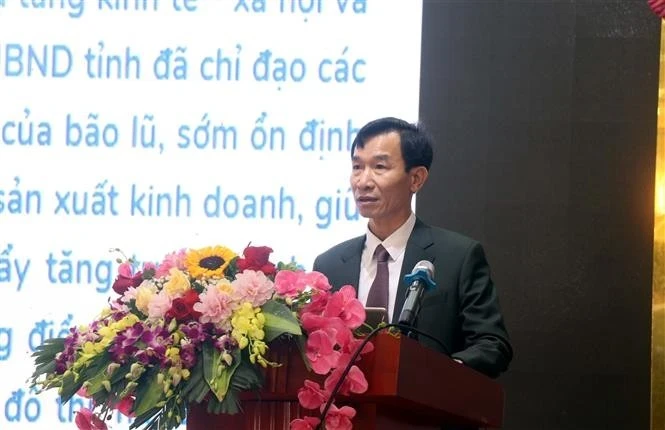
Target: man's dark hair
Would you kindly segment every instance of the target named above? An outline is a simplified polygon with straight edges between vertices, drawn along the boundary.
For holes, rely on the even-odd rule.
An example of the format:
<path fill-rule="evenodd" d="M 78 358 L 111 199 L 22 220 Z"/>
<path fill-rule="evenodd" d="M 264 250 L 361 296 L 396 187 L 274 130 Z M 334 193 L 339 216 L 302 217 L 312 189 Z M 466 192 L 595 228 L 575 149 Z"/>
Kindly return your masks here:
<path fill-rule="evenodd" d="M 400 137 L 401 152 L 405 163 L 405 168 L 407 172 L 414 167 L 423 166 L 429 171 L 432 163 L 433 155 L 432 141 L 428 134 L 419 126 L 394 117 L 386 117 L 371 121 L 365 125 L 360 129 L 351 146 L 351 156 L 353 157 L 356 147 L 363 148 L 366 142 L 376 136 L 392 132 L 397 132 Z"/>

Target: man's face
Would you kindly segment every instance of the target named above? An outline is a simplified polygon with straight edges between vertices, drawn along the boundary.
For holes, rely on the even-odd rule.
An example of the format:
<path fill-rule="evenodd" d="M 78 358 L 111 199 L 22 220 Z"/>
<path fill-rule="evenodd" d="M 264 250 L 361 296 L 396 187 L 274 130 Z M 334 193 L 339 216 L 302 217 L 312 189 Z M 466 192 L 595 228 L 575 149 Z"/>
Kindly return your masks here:
<path fill-rule="evenodd" d="M 366 141 L 363 148 L 356 147 L 352 159 L 352 171 L 350 180 L 356 203 L 361 215 L 373 221 L 390 224 L 403 222 L 411 212 L 411 195 L 421 187 L 414 179 L 411 172 L 407 173 L 401 151 L 399 134 L 395 132 L 378 135 Z"/>

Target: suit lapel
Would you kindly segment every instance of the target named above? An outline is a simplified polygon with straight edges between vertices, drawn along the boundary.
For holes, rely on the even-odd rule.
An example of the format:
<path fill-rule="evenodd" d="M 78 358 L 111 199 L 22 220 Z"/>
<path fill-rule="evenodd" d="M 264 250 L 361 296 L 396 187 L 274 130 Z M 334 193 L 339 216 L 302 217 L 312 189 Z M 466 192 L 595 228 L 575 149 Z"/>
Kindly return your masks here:
<path fill-rule="evenodd" d="M 397 323 L 400 314 L 406 298 L 406 294 L 408 287 L 404 281 L 404 277 L 411 272 L 413 268 L 419 261 L 426 260 L 434 263 L 435 257 L 430 248 L 434 244 L 429 227 L 418 218 L 406 246 L 404 258 L 400 274 L 395 304 L 393 310 L 392 322 Z"/>
<path fill-rule="evenodd" d="M 344 285 L 352 285 L 357 291 L 360 274 L 361 257 L 365 241 L 365 235 L 353 239 L 349 244 L 349 245 L 341 254 L 341 261 L 342 267 L 339 273 L 340 278 L 336 287 L 339 288 Z"/>

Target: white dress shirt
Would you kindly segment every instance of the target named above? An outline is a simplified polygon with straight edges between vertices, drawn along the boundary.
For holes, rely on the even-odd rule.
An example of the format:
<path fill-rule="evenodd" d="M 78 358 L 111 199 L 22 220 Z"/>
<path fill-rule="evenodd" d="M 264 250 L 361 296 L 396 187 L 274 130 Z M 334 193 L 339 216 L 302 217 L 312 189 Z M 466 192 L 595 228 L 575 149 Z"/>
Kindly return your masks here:
<path fill-rule="evenodd" d="M 376 237 L 368 228 L 366 234 L 366 239 L 361 258 L 360 275 L 358 289 L 358 299 L 365 305 L 369 294 L 369 290 L 375 277 L 377 269 L 377 264 L 374 255 L 375 250 L 378 245 L 382 244 L 390 255 L 388 263 L 389 273 L 389 304 L 388 315 L 392 318 L 397 291 L 400 282 L 399 278 L 405 253 L 406 244 L 415 224 L 416 220 L 415 214 L 411 213 L 410 217 L 406 220 L 404 224 L 383 241 Z"/>

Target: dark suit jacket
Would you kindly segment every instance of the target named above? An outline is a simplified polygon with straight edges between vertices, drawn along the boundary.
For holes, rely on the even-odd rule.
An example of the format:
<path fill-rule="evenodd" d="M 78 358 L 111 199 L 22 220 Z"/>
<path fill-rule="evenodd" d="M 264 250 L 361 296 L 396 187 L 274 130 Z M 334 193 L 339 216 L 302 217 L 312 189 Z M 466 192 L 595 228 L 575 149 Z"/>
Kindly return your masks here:
<path fill-rule="evenodd" d="M 392 321 L 396 322 L 404 302 L 408 286 L 403 282 L 404 276 L 412 271 L 413 267 L 421 260 L 428 260 L 434 264 L 436 288 L 425 293 L 416 325 L 418 329 L 435 337 L 444 343 L 453 358 L 458 358 L 468 366 L 494 378 L 507 369 L 512 357 L 512 350 L 501 312 L 497 295 L 490 274 L 490 270 L 482 246 L 478 242 L 454 232 L 430 226 L 418 219 L 407 243 Z M 357 288 L 359 279 L 361 256 L 365 240 L 364 235 L 336 245 L 316 258 L 313 269 L 326 275 L 334 289 L 350 284 Z M 419 342 L 437 349 L 442 350 L 435 342 L 421 336 Z"/>

